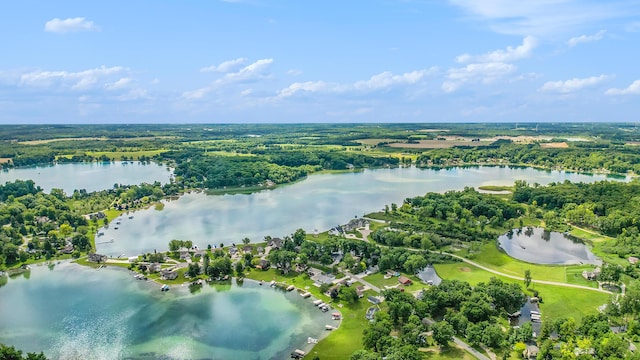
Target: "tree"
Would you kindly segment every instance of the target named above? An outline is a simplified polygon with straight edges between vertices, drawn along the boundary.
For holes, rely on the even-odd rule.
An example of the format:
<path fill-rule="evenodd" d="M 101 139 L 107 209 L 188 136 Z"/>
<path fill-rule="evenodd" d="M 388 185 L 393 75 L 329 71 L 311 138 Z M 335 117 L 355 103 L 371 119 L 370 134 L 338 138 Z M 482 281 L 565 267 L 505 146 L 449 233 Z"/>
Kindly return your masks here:
<path fill-rule="evenodd" d="M 376 353 L 375 353 L 362 349 L 356 351 L 350 356 L 349 360 L 376 360 L 380 359 L 380 356 Z"/>
<path fill-rule="evenodd" d="M 235 268 L 236 273 L 238 276 L 242 276 L 243 275 L 244 267 L 243 263 L 241 262 L 237 262 Z"/>
<path fill-rule="evenodd" d="M 439 345 L 444 348 L 448 347 L 450 342 L 453 340 L 454 330 L 452 326 L 446 321 L 438 322 L 433 324 L 431 328 L 433 332 L 433 338 L 435 342 Z"/>
<path fill-rule="evenodd" d="M 342 260 L 344 264 L 347 269 L 352 269 L 356 262 L 355 258 L 349 253 L 348 253 L 346 254 L 345 254 Z"/>
<path fill-rule="evenodd" d="M 5 360 L 20 360 L 24 359 L 29 360 L 48 360 L 42 352 L 38 354 L 36 353 L 27 353 L 27 355 L 23 357 L 21 350 L 17 350 L 14 346 L 7 346 L 3 344 L 0 344 L 0 359 Z"/>
<path fill-rule="evenodd" d="M 403 266 L 407 273 L 414 274 L 421 270 L 425 268 L 428 264 L 427 260 L 421 255 L 414 254 L 408 256 L 406 261 L 404 262 Z"/>
<path fill-rule="evenodd" d="M 526 288 L 529 288 L 529 286 L 531 283 L 531 273 L 529 269 L 526 269 L 524 273 L 524 283 Z"/>
<path fill-rule="evenodd" d="M 359 299 L 356 289 L 352 287 L 342 287 L 340 290 L 340 297 L 344 300 L 349 304 L 353 304 L 357 302 Z"/>
<path fill-rule="evenodd" d="M 200 266 L 196 263 L 190 263 L 188 266 L 187 272 L 186 273 L 189 277 L 193 278 L 198 276 L 200 273 Z"/>
<path fill-rule="evenodd" d="M 245 245 L 246 245 L 250 243 L 250 239 L 247 237 L 246 237 L 242 239 L 242 243 Z"/>
<path fill-rule="evenodd" d="M 292 236 L 293 238 L 294 243 L 296 246 L 300 246 L 303 242 L 306 236 L 306 232 L 302 229 L 300 228 L 296 230 Z"/>
<path fill-rule="evenodd" d="M 292 263 L 295 259 L 297 257 L 297 253 L 291 251 L 283 250 L 272 250 L 268 256 L 268 260 L 284 273 L 288 273 L 291 267 Z"/>

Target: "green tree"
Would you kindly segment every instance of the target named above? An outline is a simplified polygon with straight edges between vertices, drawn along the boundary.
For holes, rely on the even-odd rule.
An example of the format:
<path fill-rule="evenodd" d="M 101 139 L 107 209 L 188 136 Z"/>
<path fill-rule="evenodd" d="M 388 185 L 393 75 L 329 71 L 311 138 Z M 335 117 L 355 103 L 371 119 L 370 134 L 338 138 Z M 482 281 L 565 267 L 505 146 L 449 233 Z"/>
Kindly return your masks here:
<path fill-rule="evenodd" d="M 531 277 L 531 272 L 528 268 L 524 273 L 524 283 L 526 288 L 529 288 L 529 286 L 531 283 L 532 278 Z"/>
<path fill-rule="evenodd" d="M 454 330 L 452 326 L 446 321 L 440 321 L 442 322 L 437 322 L 432 325 L 431 329 L 433 332 L 433 338 L 436 343 L 440 346 L 444 348 L 448 347 L 450 342 L 453 340 Z"/>
<path fill-rule="evenodd" d="M 342 287 L 340 290 L 340 297 L 349 304 L 353 304 L 357 302 L 359 299 L 356 289 L 352 287 Z"/>

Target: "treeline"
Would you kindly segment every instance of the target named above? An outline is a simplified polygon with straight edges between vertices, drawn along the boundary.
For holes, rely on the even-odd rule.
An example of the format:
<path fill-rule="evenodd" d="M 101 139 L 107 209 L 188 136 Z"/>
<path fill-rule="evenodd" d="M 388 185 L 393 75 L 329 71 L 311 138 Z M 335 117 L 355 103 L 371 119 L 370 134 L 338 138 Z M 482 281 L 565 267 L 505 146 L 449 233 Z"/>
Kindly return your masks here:
<path fill-rule="evenodd" d="M 543 167 L 548 168 L 559 168 L 578 171 L 595 171 L 606 170 L 616 173 L 625 174 L 631 170 L 636 173 L 640 172 L 640 154 L 635 146 L 617 145 L 610 143 L 598 143 L 588 142 L 577 145 L 573 144 L 568 148 L 545 148 L 538 144 L 531 144 L 525 145 L 513 144 L 508 140 L 501 140 L 491 145 L 471 148 L 463 147 L 427 150 L 417 158 L 417 165 L 422 167 L 470 164 L 512 164 Z"/>

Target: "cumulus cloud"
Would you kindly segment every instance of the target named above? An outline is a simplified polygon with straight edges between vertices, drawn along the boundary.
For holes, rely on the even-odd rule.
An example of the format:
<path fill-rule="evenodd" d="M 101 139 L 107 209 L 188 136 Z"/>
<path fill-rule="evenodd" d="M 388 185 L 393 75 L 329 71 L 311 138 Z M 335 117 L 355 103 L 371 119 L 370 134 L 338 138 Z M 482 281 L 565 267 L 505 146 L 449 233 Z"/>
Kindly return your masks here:
<path fill-rule="evenodd" d="M 247 60 L 246 58 L 238 58 L 231 60 L 225 61 L 217 65 L 213 65 L 205 67 L 200 70 L 202 72 L 218 72 L 225 73 L 237 70 L 241 67 L 241 65 L 245 64 Z"/>
<path fill-rule="evenodd" d="M 116 90 L 121 89 L 128 86 L 131 82 L 131 78 L 121 78 L 116 81 L 105 84 L 105 89 L 110 90 Z"/>
<path fill-rule="evenodd" d="M 89 31 L 100 31 L 99 27 L 95 25 L 93 21 L 88 20 L 83 17 L 77 17 L 64 19 L 55 18 L 46 22 L 44 28 L 45 32 L 62 33 L 74 32 Z"/>
<path fill-rule="evenodd" d="M 372 76 L 368 79 L 346 84 L 342 83 L 330 83 L 322 81 L 318 81 L 296 82 L 285 88 L 278 91 L 278 97 L 282 98 L 291 96 L 299 92 L 318 93 L 316 92 L 333 93 L 358 92 L 369 92 L 389 89 L 398 86 L 415 84 L 423 80 L 423 78 L 437 71 L 437 67 L 409 72 L 402 74 L 394 74 L 388 71 L 377 74 Z"/>
<path fill-rule="evenodd" d="M 119 66 L 111 67 L 100 66 L 102 67 L 77 72 L 59 71 L 34 71 L 21 74 L 17 85 L 38 87 L 67 86 L 74 90 L 85 90 L 93 87 L 100 82 L 108 79 L 112 76 L 123 72 L 127 69 Z"/>
<path fill-rule="evenodd" d="M 442 87 L 443 91 L 450 93 L 455 91 L 464 84 L 471 83 L 490 83 L 515 71 L 517 67 L 512 64 L 497 62 L 491 62 L 487 63 L 479 63 L 469 64 L 464 67 L 449 69 L 446 80 L 443 82 Z"/>
<path fill-rule="evenodd" d="M 215 66 L 215 69 L 206 71 L 216 71 L 222 67 L 227 72 L 221 77 L 215 80 L 208 86 L 193 90 L 183 92 L 182 97 L 188 100 L 196 100 L 204 98 L 208 94 L 218 88 L 231 84 L 240 83 L 255 82 L 269 77 L 268 70 L 273 62 L 272 58 L 261 59 L 243 67 L 236 71 L 230 71 L 231 69 L 246 61 L 242 58 L 224 62 L 219 65 Z"/>
<path fill-rule="evenodd" d="M 606 32 L 605 30 L 601 30 L 595 34 L 591 35 L 583 35 L 576 37 L 570 38 L 567 42 L 568 47 L 573 47 L 581 43 L 584 43 L 593 42 L 601 40 Z"/>
<path fill-rule="evenodd" d="M 537 39 L 531 36 L 526 36 L 523 40 L 522 44 L 516 47 L 508 46 L 505 50 L 501 49 L 493 51 L 480 55 L 474 55 L 464 54 L 457 57 L 456 60 L 459 63 L 482 62 L 497 63 L 510 62 L 530 57 L 533 50 L 538 44 Z"/>
<path fill-rule="evenodd" d="M 543 92 L 550 92 L 569 93 L 574 92 L 580 90 L 584 88 L 591 87 L 600 84 L 613 78 L 613 76 L 607 75 L 601 75 L 599 76 L 594 76 L 586 78 L 575 78 L 563 81 L 550 81 L 545 83 L 539 90 Z"/>
<path fill-rule="evenodd" d="M 611 88 L 606 91 L 607 96 L 608 95 L 635 95 L 640 94 L 640 80 L 636 80 L 626 88 L 619 89 L 617 88 Z"/>

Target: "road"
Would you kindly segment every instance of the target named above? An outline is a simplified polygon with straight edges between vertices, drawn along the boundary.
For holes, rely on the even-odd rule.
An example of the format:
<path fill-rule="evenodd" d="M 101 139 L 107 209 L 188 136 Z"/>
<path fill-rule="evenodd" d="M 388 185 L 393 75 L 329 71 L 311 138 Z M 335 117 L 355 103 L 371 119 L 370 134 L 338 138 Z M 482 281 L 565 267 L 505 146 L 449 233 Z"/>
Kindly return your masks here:
<path fill-rule="evenodd" d="M 453 339 L 454 343 L 459 347 L 471 354 L 478 359 L 483 360 L 491 360 L 490 358 L 479 352 L 469 345 L 458 338 L 454 336 Z"/>
<path fill-rule="evenodd" d="M 374 285 L 368 282 L 358 275 L 351 274 L 350 272 L 346 272 L 346 274 L 350 276 L 351 278 L 356 280 L 367 286 L 371 289 L 378 293 L 381 293 L 381 289 Z"/>
<path fill-rule="evenodd" d="M 450 253 L 442 252 L 442 254 L 451 256 L 473 266 L 497 275 L 521 281 L 524 281 L 524 278 L 512 275 L 507 274 L 488 268 L 461 256 Z M 551 281 L 537 280 L 532 280 L 533 283 L 539 284 L 568 287 L 580 289 L 600 292 L 608 294 L 612 294 L 612 292 L 602 289 L 598 288 L 594 288 L 580 285 L 556 282 Z"/>

